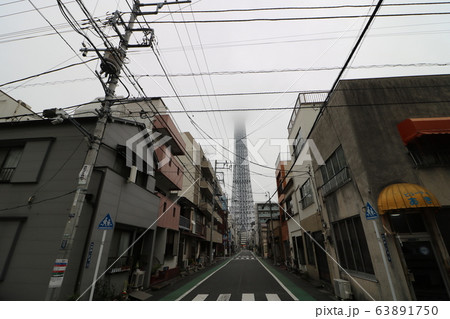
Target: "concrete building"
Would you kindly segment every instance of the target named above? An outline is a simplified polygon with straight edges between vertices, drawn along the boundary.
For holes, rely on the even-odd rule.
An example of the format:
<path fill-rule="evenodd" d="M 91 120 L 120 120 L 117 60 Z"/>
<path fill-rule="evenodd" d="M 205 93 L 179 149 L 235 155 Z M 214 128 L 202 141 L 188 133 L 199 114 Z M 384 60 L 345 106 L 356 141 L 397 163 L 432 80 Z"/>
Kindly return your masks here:
<path fill-rule="evenodd" d="M 256 242 L 259 248 L 258 252 L 262 257 L 267 258 L 269 257 L 269 249 L 268 244 L 269 242 L 268 238 L 270 235 L 270 231 L 268 227 L 268 220 L 277 217 L 279 214 L 279 207 L 277 203 L 272 203 L 263 202 L 259 203 L 255 203 L 256 229 Z"/>
<path fill-rule="evenodd" d="M 96 264 L 100 259 L 99 274 L 106 272 L 99 283 L 96 298 L 100 299 L 115 295 L 127 288 L 127 283 L 145 287 L 149 287 L 160 198 L 155 194 L 155 178 L 153 172 L 136 172 L 135 180 L 129 181 L 131 168 L 127 167 L 124 149 L 127 140 L 144 130 L 146 126 L 120 119 L 112 119 L 107 125 L 101 147 L 87 192 L 86 200 L 79 221 L 72 251 L 68 260 L 55 261 L 59 249 L 63 249 L 61 240 L 66 222 L 72 218 L 69 213 L 74 200 L 74 195 L 89 145 L 85 137 L 72 123 L 65 121 L 59 125 L 52 125 L 49 120 L 26 121 L 0 124 L 0 195 L 0 254 L 0 300 L 44 300 L 48 294 L 49 283 L 57 281 L 60 285 L 58 295 L 50 293 L 50 299 L 65 300 L 79 296 L 92 284 Z M 102 257 L 98 259 L 103 231 L 96 229 L 107 215 L 115 227 L 107 231 Z M 77 119 L 87 132 L 92 132 L 97 120 L 96 116 Z M 133 281 L 133 275 L 139 270 L 140 282 Z"/>
<path fill-rule="evenodd" d="M 211 240 L 212 237 L 214 256 L 225 253 L 224 244 L 224 237 L 227 233 L 227 208 L 221 199 L 222 195 L 216 175 L 210 162 L 206 157 L 201 147 L 195 140 L 190 133 L 183 133 L 182 137 L 186 145 L 186 155 L 178 157 L 185 168 L 186 173 L 182 189 L 178 193 L 181 210 L 181 217 L 180 221 L 181 229 L 181 233 L 180 250 L 183 252 L 180 255 L 179 264 L 186 268 L 192 265 L 203 264 L 209 261 Z"/>
<path fill-rule="evenodd" d="M 325 162 L 323 166 L 314 161 L 313 170 L 322 209 L 323 227 L 322 232 L 328 254 L 339 263 L 328 260 L 331 279 L 337 288 L 346 282 L 351 286 L 352 298 L 359 300 L 449 300 L 450 194 L 450 134 L 450 76 L 446 75 L 348 80 L 339 83 L 326 108 L 307 137 L 313 140 Z"/>
<path fill-rule="evenodd" d="M 5 122 L 22 121 L 40 119 L 40 117 L 32 111 L 31 107 L 24 102 L 19 100 L 15 100 L 7 94 L 0 90 L 0 122 Z"/>
<path fill-rule="evenodd" d="M 287 222 L 288 226 L 291 254 L 287 256 L 290 257 L 292 266 L 315 280 L 320 280 L 325 284 L 331 285 L 326 252 L 322 249 L 325 245 L 322 233 L 322 224 L 321 207 L 318 203 L 318 196 L 312 168 L 312 158 L 321 154 L 315 154 L 314 141 L 308 140 L 308 136 L 321 106 L 327 95 L 325 92 L 304 92 L 299 94 L 288 127 L 288 135 L 291 142 L 290 155 L 291 163 L 287 170 L 291 170 L 289 187 L 283 188 L 285 202 L 290 204 L 290 217 Z"/>

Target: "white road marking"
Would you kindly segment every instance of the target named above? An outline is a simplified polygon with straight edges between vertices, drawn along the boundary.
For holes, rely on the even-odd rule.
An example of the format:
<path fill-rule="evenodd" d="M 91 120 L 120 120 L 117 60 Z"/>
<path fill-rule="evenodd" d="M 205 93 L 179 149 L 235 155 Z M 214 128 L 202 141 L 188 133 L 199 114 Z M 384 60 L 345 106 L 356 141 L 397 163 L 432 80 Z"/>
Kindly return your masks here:
<path fill-rule="evenodd" d="M 277 294 L 266 294 L 266 297 L 268 301 L 281 301 L 281 300 Z"/>
<path fill-rule="evenodd" d="M 259 263 L 267 270 L 278 283 L 291 297 L 295 301 L 299 301 L 299 300 L 284 284 L 271 272 L 270 271 L 258 258 L 256 258 Z"/>
<path fill-rule="evenodd" d="M 191 301 L 204 301 L 208 296 L 208 294 L 199 294 Z"/>
<path fill-rule="evenodd" d="M 243 293 L 242 295 L 242 299 L 240 300 L 245 301 L 255 301 L 255 298 L 254 294 L 250 293 Z"/>
<path fill-rule="evenodd" d="M 175 301 L 179 301 L 191 292 L 208 279 L 218 271 L 225 267 L 233 259 L 230 259 L 223 265 L 206 277 L 189 290 L 176 299 Z"/>
<path fill-rule="evenodd" d="M 220 294 L 217 300 L 218 301 L 229 301 L 231 297 L 231 294 Z"/>

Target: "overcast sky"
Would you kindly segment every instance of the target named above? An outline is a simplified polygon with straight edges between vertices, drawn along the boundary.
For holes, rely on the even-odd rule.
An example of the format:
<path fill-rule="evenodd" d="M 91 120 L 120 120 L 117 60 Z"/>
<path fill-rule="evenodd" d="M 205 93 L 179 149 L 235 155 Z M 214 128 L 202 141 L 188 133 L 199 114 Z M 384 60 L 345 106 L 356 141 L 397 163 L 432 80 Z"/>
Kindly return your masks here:
<path fill-rule="evenodd" d="M 346 59 L 377 1 L 361 0 L 268 1 L 262 0 L 195 0 L 190 4 L 164 6 L 158 16 L 147 16 L 146 20 L 155 31 L 158 54 L 176 90 L 176 95 L 168 82 L 151 48 L 131 49 L 128 55 L 127 66 L 149 97 L 162 96 L 170 111 L 221 109 L 241 109 L 293 107 L 299 91 L 329 90 Z M 427 2 L 416 0 L 386 0 L 378 15 L 397 14 L 401 16 L 376 18 L 344 78 L 359 78 L 449 73 L 450 51 L 450 2 L 438 4 L 391 6 L 395 4 Z M 1 61 L 0 84 L 93 58 L 95 54 L 91 52 L 83 58 L 79 51 L 85 39 L 70 27 L 54 1 L 34 0 L 5 0 L 0 2 L 0 57 Z M 246 119 L 250 142 L 259 153 L 254 160 L 269 168 L 252 165 L 252 185 L 255 201 L 265 201 L 264 192 L 275 190 L 274 164 L 280 150 L 280 140 L 287 138 L 287 126 L 292 110 L 200 113 L 188 112 L 201 129 L 194 128 L 185 112 L 173 114 L 181 131 L 188 131 L 204 145 L 209 143 L 202 140 L 209 136 L 222 145 L 212 159 L 233 160 L 232 153 L 225 150 L 234 147 L 227 142 L 233 138 L 233 121 L 237 117 Z M 100 68 L 95 60 L 89 63 L 0 88 L 14 98 L 25 101 L 37 112 L 47 108 L 69 106 L 87 102 L 104 95 L 104 90 L 92 72 Z M 104 21 L 107 14 L 115 11 L 130 12 L 126 0 L 83 0 L 92 15 Z M 76 1 L 63 0 L 68 10 L 80 24 L 85 17 Z M 127 97 L 127 88 L 133 98 L 140 95 L 125 77 L 115 93 Z M 103 48 L 102 40 L 91 30 L 84 31 L 97 48 Z M 247 21 L 261 19 L 308 18 L 303 20 Z M 231 197 L 231 170 L 226 177 L 228 193 Z M 229 11 L 235 9 L 257 9 L 272 8 L 262 11 Z M 359 5 L 355 7 L 331 8 L 316 8 L 343 5 Z M 102 31 L 112 37 L 115 33 L 109 26 Z M 135 42 L 143 37 L 137 32 Z M 231 22 L 217 22 L 217 20 L 235 20 Z M 59 35 L 52 29 L 51 24 L 59 31 Z M 203 13 L 212 10 L 228 11 Z M 203 95 L 195 98 L 184 95 Z M 141 11 L 152 11 L 153 6 Z M 207 151 L 213 151 L 213 147 L 206 147 Z M 299 7 L 316 7 L 304 10 Z M 111 38 L 112 42 L 117 43 L 117 38 Z M 345 15 L 355 17 L 342 19 Z M 40 13 L 32 7 L 40 8 Z"/>

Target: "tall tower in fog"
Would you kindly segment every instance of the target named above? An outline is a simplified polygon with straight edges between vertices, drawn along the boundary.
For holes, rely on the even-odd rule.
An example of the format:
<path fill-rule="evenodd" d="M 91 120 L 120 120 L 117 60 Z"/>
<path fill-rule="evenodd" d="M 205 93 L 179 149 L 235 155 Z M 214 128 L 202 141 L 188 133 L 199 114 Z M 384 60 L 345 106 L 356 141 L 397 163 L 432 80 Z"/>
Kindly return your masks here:
<path fill-rule="evenodd" d="M 233 168 L 233 178 L 232 195 L 231 212 L 240 235 L 240 244 L 244 246 L 247 242 L 247 237 L 252 227 L 251 223 L 254 222 L 254 209 L 252 192 L 248 156 L 245 122 L 243 121 L 235 122 L 234 138 L 235 140 L 235 156 Z"/>

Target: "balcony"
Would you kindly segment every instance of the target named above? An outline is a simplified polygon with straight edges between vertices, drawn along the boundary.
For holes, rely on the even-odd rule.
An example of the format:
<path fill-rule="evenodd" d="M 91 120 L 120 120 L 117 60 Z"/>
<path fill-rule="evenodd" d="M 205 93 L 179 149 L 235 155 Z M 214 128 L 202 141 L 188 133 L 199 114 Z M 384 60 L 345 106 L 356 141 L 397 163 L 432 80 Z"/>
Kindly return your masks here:
<path fill-rule="evenodd" d="M 201 162 L 201 168 L 204 175 L 209 177 L 212 178 L 214 177 L 214 171 L 211 164 L 208 160 L 203 159 Z"/>
<path fill-rule="evenodd" d="M 213 211 L 213 207 L 211 203 L 205 201 L 201 201 L 199 205 L 199 209 L 204 212 L 208 212 L 206 213 L 211 214 Z"/>
<path fill-rule="evenodd" d="M 197 235 L 202 237 L 206 237 L 206 226 L 198 223 L 196 223 L 193 232 Z"/>
<path fill-rule="evenodd" d="M 321 187 L 323 193 L 323 197 L 331 193 L 339 188 L 351 180 L 348 169 L 349 168 L 345 167 L 342 169 L 328 181 L 323 185 Z"/>
<path fill-rule="evenodd" d="M 159 115 L 155 115 L 153 124 L 156 131 L 164 135 L 171 137 L 171 140 L 166 144 L 171 146 L 171 150 L 174 155 L 185 155 L 185 143 L 178 130 L 170 115 L 166 114 L 161 114 Z"/>
<path fill-rule="evenodd" d="M 183 216 L 180 216 L 179 224 L 179 228 L 181 229 L 188 230 L 189 232 L 191 223 L 190 219 Z"/>
<path fill-rule="evenodd" d="M 183 182 L 183 170 L 182 166 L 178 161 L 168 150 L 165 146 L 162 146 L 155 150 L 158 163 L 154 166 L 159 167 L 156 171 L 156 178 L 158 185 L 161 189 L 170 190 L 181 190 Z M 159 164 L 163 164 L 160 168 Z"/>
<path fill-rule="evenodd" d="M 328 95 L 328 92 L 303 92 L 299 94 L 297 100 L 288 125 L 288 130 L 290 134 L 293 127 L 300 109 L 304 106 L 315 107 L 319 108 L 322 106 Z"/>
<path fill-rule="evenodd" d="M 207 191 L 208 192 L 212 195 L 214 195 L 214 190 L 211 184 L 206 180 L 202 179 L 200 182 L 200 188 Z"/>

